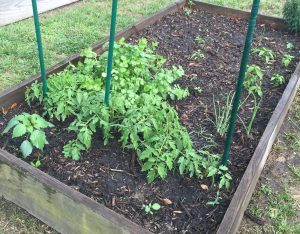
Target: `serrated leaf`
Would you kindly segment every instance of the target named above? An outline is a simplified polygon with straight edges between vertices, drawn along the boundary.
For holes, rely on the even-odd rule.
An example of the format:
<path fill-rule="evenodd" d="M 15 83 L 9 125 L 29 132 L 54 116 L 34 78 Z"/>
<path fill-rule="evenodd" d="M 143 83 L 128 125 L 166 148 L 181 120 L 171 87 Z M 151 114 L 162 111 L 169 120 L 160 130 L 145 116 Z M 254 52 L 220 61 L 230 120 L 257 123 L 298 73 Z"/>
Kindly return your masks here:
<path fill-rule="evenodd" d="M 20 124 L 18 124 L 14 127 L 12 137 L 15 138 L 22 136 L 26 133 L 26 128 L 24 124 L 18 123 Z"/>
<path fill-rule="evenodd" d="M 142 172 L 150 170 L 153 166 L 154 164 L 154 162 L 147 161 L 143 166 L 142 168 Z"/>
<path fill-rule="evenodd" d="M 47 142 L 45 132 L 44 132 L 40 130 L 34 130 L 32 134 L 30 136 L 30 140 L 32 144 L 32 145 L 41 150 L 43 150 L 45 144 L 49 143 Z"/>
<path fill-rule="evenodd" d="M 165 165 L 159 164 L 157 169 L 159 176 L 163 179 L 166 177 L 167 173 L 166 174 L 166 170 L 164 166 Z"/>
<path fill-rule="evenodd" d="M 167 157 L 166 160 L 166 164 L 169 170 L 172 170 L 173 166 L 173 161 L 171 157 Z"/>
<path fill-rule="evenodd" d="M 147 182 L 149 183 L 153 182 L 156 177 L 156 174 L 154 170 L 152 170 L 148 172 L 147 177 Z"/>
<path fill-rule="evenodd" d="M 11 128 L 20 123 L 19 122 L 19 121 L 14 118 L 12 118 L 8 123 L 8 124 L 2 133 L 3 134 L 7 133 Z"/>
<path fill-rule="evenodd" d="M 22 153 L 22 154 L 24 157 L 25 158 L 31 154 L 33 149 L 32 145 L 28 140 L 24 140 L 26 141 L 23 141 L 20 147 L 20 149 Z"/>

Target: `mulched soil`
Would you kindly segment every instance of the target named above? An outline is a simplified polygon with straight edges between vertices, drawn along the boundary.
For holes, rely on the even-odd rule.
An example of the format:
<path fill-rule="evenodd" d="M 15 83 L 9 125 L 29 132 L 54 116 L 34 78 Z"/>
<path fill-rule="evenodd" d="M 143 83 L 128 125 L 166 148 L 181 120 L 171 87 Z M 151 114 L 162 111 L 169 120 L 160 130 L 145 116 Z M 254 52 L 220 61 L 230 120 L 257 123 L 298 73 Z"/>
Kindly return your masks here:
<path fill-rule="evenodd" d="M 256 64 L 262 66 L 265 76 L 263 85 L 264 97 L 259 113 L 255 121 L 251 136 L 247 137 L 241 123 L 237 124 L 236 132 L 232 146 L 229 166 L 233 179 L 230 190 L 222 192 L 222 199 L 218 206 L 210 206 L 206 203 L 214 198 L 217 190 L 208 179 L 200 180 L 196 178 L 181 177 L 177 171 L 170 174 L 165 181 L 156 180 L 153 184 L 147 184 L 145 174 L 141 172 L 139 163 L 133 160 L 133 152 L 122 149 L 118 141 L 118 134 L 108 145 L 104 147 L 100 131 L 95 134 L 92 148 L 77 162 L 64 158 L 62 152 L 63 145 L 74 136 L 66 131 L 68 123 L 56 124 L 59 128 L 54 131 L 47 133 L 49 144 L 43 153 L 41 170 L 144 227 L 155 233 L 214 233 L 217 229 L 262 134 L 285 87 L 273 88 L 270 82 L 271 76 L 276 73 L 282 74 L 288 79 L 291 75 L 299 59 L 299 55 L 287 69 L 281 63 L 283 53 L 287 52 L 296 56 L 300 48 L 300 37 L 273 30 L 263 25 L 258 25 L 255 36 L 254 46 L 271 48 L 276 54 L 276 60 L 267 67 L 262 59 L 252 55 L 249 64 Z M 224 95 L 234 91 L 236 76 L 237 78 L 247 27 L 247 22 L 214 15 L 195 10 L 189 17 L 181 12 L 164 17 L 161 21 L 133 36 L 129 41 L 134 43 L 140 38 L 144 37 L 151 41 L 159 41 L 158 52 L 167 58 L 167 66 L 180 65 L 185 69 L 185 76 L 176 83 L 184 87 L 188 87 L 191 95 L 183 101 L 172 103 L 178 112 L 183 124 L 188 130 L 194 142 L 195 148 L 199 150 L 215 142 L 216 146 L 208 150 L 217 153 L 222 153 L 225 138 L 218 135 L 213 124 L 213 94 L 224 104 Z M 5 136 L 0 138 L 0 147 L 6 146 L 6 150 L 21 157 L 18 148 L 21 141 Z M 0 117 L 0 131 L 12 116 L 23 111 L 32 112 L 40 110 L 40 106 L 30 108 L 24 105 Z M 159 202 L 163 207 L 153 215 L 145 214 L 141 206 L 150 202 Z M 253 102 L 247 101 L 240 111 L 240 117 L 246 121 L 250 118 L 253 107 Z M 206 58 L 192 61 L 191 56 L 196 50 L 201 50 Z M 205 45 L 200 45 L 194 40 L 198 35 L 205 40 Z M 288 41 L 297 47 L 289 52 L 286 47 Z M 163 205 L 162 199 L 168 198 L 172 201 L 172 205 Z M 40 152 L 35 152 L 33 156 L 28 157 L 28 161 L 34 160 Z M 201 87 L 202 92 L 197 92 L 197 87 Z"/>

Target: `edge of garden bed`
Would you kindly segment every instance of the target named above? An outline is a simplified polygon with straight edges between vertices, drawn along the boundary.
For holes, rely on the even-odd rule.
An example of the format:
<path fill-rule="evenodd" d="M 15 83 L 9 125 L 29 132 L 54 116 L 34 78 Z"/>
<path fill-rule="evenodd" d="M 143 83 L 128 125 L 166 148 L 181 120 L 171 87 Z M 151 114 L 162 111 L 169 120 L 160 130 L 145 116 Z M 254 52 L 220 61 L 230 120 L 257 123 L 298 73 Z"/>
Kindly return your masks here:
<path fill-rule="evenodd" d="M 19 159 L 5 151 L 0 149 L 0 184 L 1 186 L 0 195 L 13 202 L 55 229 L 63 233 L 149 233 L 148 231 L 111 210 L 67 186 L 50 176 L 32 167 L 25 162 Z M 234 233 L 237 231 L 244 212 L 249 202 L 256 184 L 272 146 L 297 90 L 300 81 L 300 63 L 291 78 L 266 128 L 262 137 L 237 189 L 231 202 L 219 227 L 218 233 Z M 187 2 L 182 0 L 172 4 L 154 15 L 143 19 L 117 34 L 116 39 L 123 37 L 127 38 L 148 26 L 153 24 L 165 16 L 175 12 L 184 7 Z M 40 75 L 36 75 L 31 78 L 0 93 L 0 108 L 9 109 L 12 105 L 24 101 L 24 93 L 26 88 L 36 80 L 40 81 Z M 198 8 L 210 13 L 222 15 L 233 18 L 248 19 L 250 14 L 244 11 L 218 6 L 197 1 L 194 1 L 194 8 Z M 75 64 L 82 60 L 79 54 L 76 54 L 48 69 L 47 76 L 61 71 L 67 67 L 70 62 Z M 274 28 L 282 30 L 286 30 L 283 20 L 279 18 L 260 15 L 258 18 L 258 23 L 265 24 Z M 107 38 L 94 45 L 93 50 L 99 54 L 105 51 L 102 47 L 107 42 Z"/>

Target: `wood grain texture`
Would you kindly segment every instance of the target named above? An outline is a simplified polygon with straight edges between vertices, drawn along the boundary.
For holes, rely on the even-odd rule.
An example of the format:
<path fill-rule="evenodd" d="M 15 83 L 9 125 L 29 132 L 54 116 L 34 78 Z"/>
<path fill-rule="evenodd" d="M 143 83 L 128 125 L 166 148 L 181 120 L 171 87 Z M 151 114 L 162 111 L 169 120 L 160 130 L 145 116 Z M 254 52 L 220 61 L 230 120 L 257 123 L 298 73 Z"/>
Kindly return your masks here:
<path fill-rule="evenodd" d="M 209 13 L 216 14 L 233 18 L 237 18 L 241 19 L 248 20 L 250 16 L 250 12 L 230 8 L 216 5 L 202 2 L 201 1 L 193 0 L 194 4 L 193 7 L 199 9 L 200 9 Z M 260 24 L 264 24 L 278 30 L 288 30 L 287 27 L 282 18 L 275 17 L 258 14 L 257 23 Z"/>
<path fill-rule="evenodd" d="M 80 234 L 126 234 L 128 233 L 141 234 L 151 233 L 141 227 L 93 200 L 63 184 L 59 181 L 53 178 L 12 155 L 0 149 L 0 196 L 22 207 L 30 213 L 61 233 Z"/>
<path fill-rule="evenodd" d="M 257 183 L 272 147 L 273 143 L 274 143 L 284 120 L 295 96 L 300 83 L 300 62 L 291 78 L 268 124 L 247 168 L 235 193 L 227 210 L 218 230 L 217 234 L 233 234 L 237 232 L 245 211 L 249 203 Z"/>
<path fill-rule="evenodd" d="M 0 26 L 2 26 L 15 22 L 28 18 L 33 16 L 31 1 L 32 0 L 0 0 Z M 39 14 L 42 13 L 46 12 L 50 10 L 73 3 L 78 1 L 80 0 L 37 0 L 38 10 Z"/>

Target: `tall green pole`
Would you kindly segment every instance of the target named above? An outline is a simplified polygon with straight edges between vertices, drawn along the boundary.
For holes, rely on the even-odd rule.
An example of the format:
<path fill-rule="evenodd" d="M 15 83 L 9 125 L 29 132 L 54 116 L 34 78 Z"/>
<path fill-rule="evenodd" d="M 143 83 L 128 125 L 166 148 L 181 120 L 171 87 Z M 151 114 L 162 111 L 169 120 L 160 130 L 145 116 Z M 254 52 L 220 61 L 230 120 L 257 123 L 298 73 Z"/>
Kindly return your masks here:
<path fill-rule="evenodd" d="M 113 61 L 114 44 L 115 34 L 116 25 L 117 11 L 117 6 L 118 0 L 113 0 L 112 8 L 111 23 L 110 31 L 109 46 L 109 50 L 107 68 L 106 86 L 105 89 L 105 102 L 106 106 L 109 106 L 110 85 L 111 81 L 111 77 Z"/>
<path fill-rule="evenodd" d="M 243 91 L 243 85 L 245 77 L 246 70 L 251 48 L 255 26 L 259 8 L 260 0 L 253 0 L 253 2 L 249 23 L 248 30 L 245 43 L 243 55 L 240 67 L 240 71 L 238 80 L 237 82 L 235 95 L 231 113 L 230 121 L 228 129 L 226 142 L 222 159 L 222 163 L 223 165 L 227 165 L 228 164 L 229 154 L 233 136 L 234 134 L 235 122 L 236 122 L 239 105 L 242 89 Z"/>
<path fill-rule="evenodd" d="M 36 0 L 32 0 L 32 5 L 34 20 L 36 36 L 36 41 L 37 39 L 39 58 L 40 66 L 42 81 L 42 88 L 44 96 L 48 95 L 47 94 L 47 87 L 46 72 L 45 68 L 43 52 L 41 35 L 39 22 L 37 6 Z"/>

